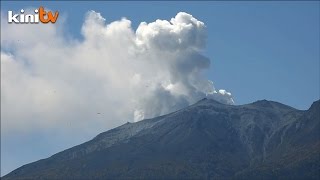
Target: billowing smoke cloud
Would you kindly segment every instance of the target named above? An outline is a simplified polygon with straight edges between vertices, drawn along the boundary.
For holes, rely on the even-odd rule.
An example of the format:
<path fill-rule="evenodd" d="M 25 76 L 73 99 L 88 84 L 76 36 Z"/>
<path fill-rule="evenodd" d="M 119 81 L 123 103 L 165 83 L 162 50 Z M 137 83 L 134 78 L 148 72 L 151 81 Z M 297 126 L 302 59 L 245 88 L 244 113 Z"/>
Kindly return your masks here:
<path fill-rule="evenodd" d="M 62 126 L 68 122 L 84 130 L 99 127 L 109 129 L 128 121 L 136 121 L 165 114 L 187 106 L 205 97 L 212 98 L 224 103 L 234 104 L 231 94 L 223 90 L 216 91 L 212 82 L 206 79 L 203 74 L 204 70 L 209 68 L 210 60 L 202 54 L 206 42 L 206 25 L 189 14 L 181 12 L 169 21 L 165 20 L 157 20 L 151 23 L 142 22 L 135 32 L 131 26 L 131 21 L 124 18 L 106 25 L 105 19 L 97 12 L 91 11 L 87 14 L 81 30 L 83 36 L 83 40 L 72 39 L 64 35 L 63 22 L 59 18 L 60 24 L 33 25 L 27 24 L 7 24 L 5 18 L 1 22 L 1 114 L 2 126 L 5 131 L 26 130 L 37 128 L 69 128 Z"/>

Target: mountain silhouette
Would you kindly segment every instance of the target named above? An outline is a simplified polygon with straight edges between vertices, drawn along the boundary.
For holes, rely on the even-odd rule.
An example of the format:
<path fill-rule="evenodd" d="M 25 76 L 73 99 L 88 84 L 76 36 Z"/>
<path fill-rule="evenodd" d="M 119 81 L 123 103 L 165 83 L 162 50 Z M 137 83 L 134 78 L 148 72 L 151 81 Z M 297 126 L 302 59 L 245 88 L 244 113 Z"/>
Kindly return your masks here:
<path fill-rule="evenodd" d="M 315 101 L 308 110 L 298 110 L 277 102 L 263 100 L 244 105 L 226 105 L 210 99 L 203 99 L 195 104 L 170 114 L 134 123 L 128 123 L 100 134 L 91 140 L 87 142 L 58 153 L 50 157 L 22 166 L 1 178 L 5 180 L 10 179 L 282 179 L 320 179 L 320 101 Z"/>

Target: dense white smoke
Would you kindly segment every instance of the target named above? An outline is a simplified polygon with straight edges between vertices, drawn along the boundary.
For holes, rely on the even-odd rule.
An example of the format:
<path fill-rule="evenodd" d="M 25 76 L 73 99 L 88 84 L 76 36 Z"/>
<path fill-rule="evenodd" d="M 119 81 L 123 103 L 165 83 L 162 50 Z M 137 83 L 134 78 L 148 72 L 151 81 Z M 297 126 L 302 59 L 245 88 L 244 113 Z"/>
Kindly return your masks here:
<path fill-rule="evenodd" d="M 105 19 L 97 12 L 91 11 L 87 13 L 81 32 L 84 38 L 82 41 L 65 36 L 62 24 L 19 24 L 7 24 L 4 18 L 1 22 L 1 118 L 5 131 L 18 130 L 24 129 L 61 127 L 63 123 L 68 122 L 83 128 L 103 127 L 107 129 L 128 121 L 136 121 L 165 114 L 187 106 L 205 97 L 212 98 L 224 103 L 234 104 L 231 94 L 223 90 L 216 91 L 212 82 L 206 79 L 203 75 L 204 70 L 209 68 L 210 60 L 202 54 L 206 42 L 206 28 L 203 22 L 196 19 L 189 14 L 181 12 L 169 21 L 165 20 L 157 20 L 151 23 L 142 22 L 135 32 L 131 26 L 131 21 L 124 18 L 106 25 Z"/>

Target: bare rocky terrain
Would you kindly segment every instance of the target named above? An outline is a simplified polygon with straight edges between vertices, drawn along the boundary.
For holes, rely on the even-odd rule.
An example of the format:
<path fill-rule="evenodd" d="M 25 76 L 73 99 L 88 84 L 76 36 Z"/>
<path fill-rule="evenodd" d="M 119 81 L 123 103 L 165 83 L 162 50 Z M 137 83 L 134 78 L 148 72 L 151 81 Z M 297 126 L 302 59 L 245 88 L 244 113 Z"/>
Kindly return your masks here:
<path fill-rule="evenodd" d="M 298 110 L 280 103 L 264 100 L 245 105 L 225 105 L 210 99 L 203 99 L 195 104 L 173 113 L 152 119 L 148 119 L 135 123 L 128 123 L 100 134 L 90 141 L 63 151 L 52 156 L 23 166 L 1 178 L 5 180 L 10 179 L 280 179 L 320 179 L 320 103 L 318 99 L 308 110 Z"/>

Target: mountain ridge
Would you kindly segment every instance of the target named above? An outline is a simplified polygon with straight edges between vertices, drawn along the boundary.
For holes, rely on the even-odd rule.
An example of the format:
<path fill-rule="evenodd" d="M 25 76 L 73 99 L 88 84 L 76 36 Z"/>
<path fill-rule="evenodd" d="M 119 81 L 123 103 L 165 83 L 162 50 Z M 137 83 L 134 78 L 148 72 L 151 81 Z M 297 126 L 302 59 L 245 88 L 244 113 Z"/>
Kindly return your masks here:
<path fill-rule="evenodd" d="M 286 105 L 276 102 L 264 100 L 244 105 L 226 105 L 210 99 L 202 99 L 193 105 L 166 115 L 133 123 L 127 123 L 98 135 L 89 141 L 53 155 L 49 158 L 40 160 L 21 167 L 3 177 L 4 179 L 29 178 L 41 178 L 65 179 L 74 178 L 80 179 L 93 178 L 99 179 L 108 178 L 197 178 L 203 179 L 220 178 L 265 178 L 291 177 L 286 164 L 290 165 L 307 178 L 316 178 L 320 176 L 317 172 L 320 168 L 319 151 L 320 145 L 319 141 L 320 101 L 315 101 L 308 110 L 298 110 Z M 308 171 L 303 167 L 308 166 Z M 295 157 L 300 160 L 294 161 Z"/>

